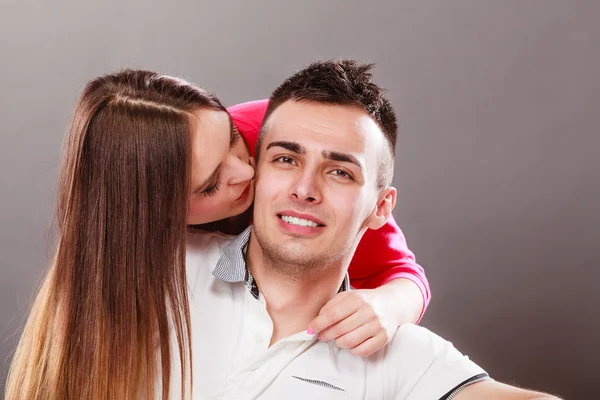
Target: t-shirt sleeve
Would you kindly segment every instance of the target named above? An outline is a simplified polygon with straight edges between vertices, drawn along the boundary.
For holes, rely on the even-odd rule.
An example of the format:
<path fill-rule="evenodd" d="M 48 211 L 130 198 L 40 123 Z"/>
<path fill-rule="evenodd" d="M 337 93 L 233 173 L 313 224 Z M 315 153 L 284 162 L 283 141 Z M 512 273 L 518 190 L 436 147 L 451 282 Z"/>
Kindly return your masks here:
<path fill-rule="evenodd" d="M 384 398 L 413 400 L 428 399 L 442 399 L 457 389 L 489 378 L 486 372 L 466 356 L 461 353 L 449 342 L 425 328 L 410 324 L 405 324 L 397 330 L 384 355 L 383 368 Z"/>

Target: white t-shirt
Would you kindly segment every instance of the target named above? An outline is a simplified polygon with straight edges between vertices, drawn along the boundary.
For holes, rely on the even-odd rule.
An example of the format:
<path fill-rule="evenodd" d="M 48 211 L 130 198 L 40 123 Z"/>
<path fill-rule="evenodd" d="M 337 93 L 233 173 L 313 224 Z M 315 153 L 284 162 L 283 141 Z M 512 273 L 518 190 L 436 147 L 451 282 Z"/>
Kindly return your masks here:
<path fill-rule="evenodd" d="M 187 262 L 192 330 L 193 399 L 408 399 L 415 400 L 438 399 L 466 382 L 473 382 L 488 378 L 484 371 L 455 349 L 452 344 L 424 328 L 410 324 L 403 325 L 384 349 L 367 358 L 352 355 L 348 350 L 337 347 L 334 342 L 319 342 L 314 335 L 301 332 L 284 339 L 269 347 L 273 327 L 263 298 L 252 293 L 245 279 L 241 279 L 240 271 L 223 271 L 222 256 L 231 258 L 246 243 L 249 235 L 248 230 L 246 237 L 236 239 L 213 233 L 193 233 L 188 236 Z M 174 399 L 181 398 L 180 373 L 177 369 L 179 355 L 174 351 L 171 393 Z M 218 263 L 222 272 L 215 272 Z M 225 268 L 234 268 L 235 262 Z"/>

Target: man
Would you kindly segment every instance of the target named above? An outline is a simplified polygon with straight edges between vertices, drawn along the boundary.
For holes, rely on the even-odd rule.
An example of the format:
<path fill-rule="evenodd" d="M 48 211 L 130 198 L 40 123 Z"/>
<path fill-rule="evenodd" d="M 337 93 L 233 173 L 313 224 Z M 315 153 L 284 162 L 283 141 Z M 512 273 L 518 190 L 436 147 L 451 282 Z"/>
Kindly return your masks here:
<path fill-rule="evenodd" d="M 385 349 L 367 358 L 356 357 L 332 342 L 319 341 L 317 333 L 305 329 L 326 303 L 339 292 L 348 291 L 347 268 L 359 240 L 367 229 L 378 229 L 386 222 L 396 202 L 396 190 L 391 186 L 397 126 L 394 111 L 380 89 L 371 80 L 370 66 L 346 60 L 314 63 L 285 81 L 272 95 L 257 146 L 257 169 L 255 183 L 254 225 L 234 239 L 214 234 L 190 234 L 187 259 L 193 332 L 193 389 L 195 398 L 268 399 L 318 398 L 453 399 L 461 400 L 486 398 L 531 399 L 545 395 L 508 386 L 491 380 L 483 370 L 460 353 L 449 343 L 426 329 L 409 324 L 402 325 Z M 359 329 L 375 329 L 367 324 Z M 177 397 L 180 387 L 172 393 Z"/>

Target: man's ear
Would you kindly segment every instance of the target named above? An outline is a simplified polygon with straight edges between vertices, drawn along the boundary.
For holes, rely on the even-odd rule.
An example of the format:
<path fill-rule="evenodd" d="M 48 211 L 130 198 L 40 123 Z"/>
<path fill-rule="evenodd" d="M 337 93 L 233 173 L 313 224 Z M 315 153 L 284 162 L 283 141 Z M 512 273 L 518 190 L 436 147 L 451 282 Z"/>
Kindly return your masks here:
<path fill-rule="evenodd" d="M 373 211 L 367 220 L 366 227 L 375 230 L 381 228 L 386 223 L 390 216 L 393 209 L 395 208 L 397 192 L 394 187 L 388 187 L 380 191 L 379 199 Z"/>

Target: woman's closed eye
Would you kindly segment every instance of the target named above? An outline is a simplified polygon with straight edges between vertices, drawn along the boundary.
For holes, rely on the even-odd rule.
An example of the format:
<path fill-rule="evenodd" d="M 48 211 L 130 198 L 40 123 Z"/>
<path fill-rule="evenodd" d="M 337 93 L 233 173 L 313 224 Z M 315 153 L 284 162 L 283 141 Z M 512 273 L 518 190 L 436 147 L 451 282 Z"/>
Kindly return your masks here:
<path fill-rule="evenodd" d="M 205 189 L 201 192 L 204 196 L 213 196 L 217 193 L 220 188 L 221 182 L 220 176 L 219 176 L 214 184 L 212 184 Z"/>
<path fill-rule="evenodd" d="M 232 132 L 230 142 L 230 148 L 232 148 L 237 144 L 241 137 L 241 135 L 235 126 L 234 126 L 232 130 Z"/>

